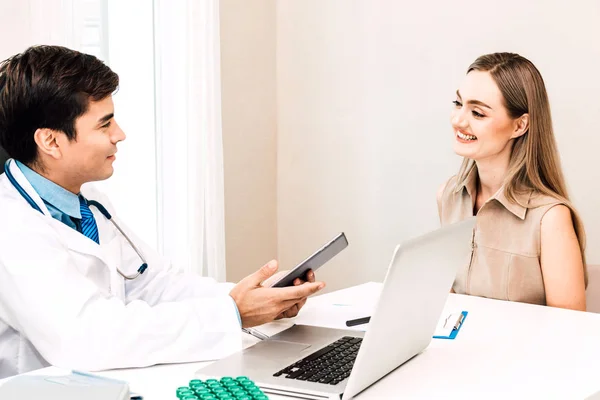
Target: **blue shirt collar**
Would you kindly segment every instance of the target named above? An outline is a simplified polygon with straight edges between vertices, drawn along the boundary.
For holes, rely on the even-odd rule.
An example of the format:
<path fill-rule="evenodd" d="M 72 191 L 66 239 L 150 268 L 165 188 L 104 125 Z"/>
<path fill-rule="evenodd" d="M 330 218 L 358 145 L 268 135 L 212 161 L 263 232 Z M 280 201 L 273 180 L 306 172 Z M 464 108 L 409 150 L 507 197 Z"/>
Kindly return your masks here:
<path fill-rule="evenodd" d="M 51 181 L 40 175 L 19 161 L 16 161 L 17 165 L 32 186 L 38 194 L 45 202 L 50 204 L 62 212 L 74 218 L 81 219 L 80 204 L 78 196 L 72 193 Z"/>

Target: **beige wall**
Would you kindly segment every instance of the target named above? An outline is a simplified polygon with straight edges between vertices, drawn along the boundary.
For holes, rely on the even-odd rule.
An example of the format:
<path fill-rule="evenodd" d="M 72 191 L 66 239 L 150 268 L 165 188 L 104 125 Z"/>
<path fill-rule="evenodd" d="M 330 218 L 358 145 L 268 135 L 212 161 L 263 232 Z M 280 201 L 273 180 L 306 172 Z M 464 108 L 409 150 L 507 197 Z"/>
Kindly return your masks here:
<path fill-rule="evenodd" d="M 221 57 L 225 190 L 225 212 L 227 281 L 236 281 L 251 273 L 277 255 L 276 186 L 276 124 L 275 57 L 275 0 L 221 0 Z"/>
<path fill-rule="evenodd" d="M 356 2 L 335 2 L 337 1 L 278 2 L 277 17 L 278 118 L 278 236 L 280 261 L 285 265 L 293 265 L 303 259 L 340 231 L 345 232 L 349 241 L 349 247 L 331 261 L 317 275 L 327 282 L 329 290 L 375 278 L 367 272 L 378 264 L 366 258 L 372 240 L 377 239 L 368 220 L 373 194 L 368 190 L 369 171 L 362 169 L 370 157 L 369 138 L 373 132 L 367 129 L 364 112 L 366 87 L 362 52 L 366 46 L 361 19 L 362 7 Z"/>
<path fill-rule="evenodd" d="M 600 214 L 597 210 L 600 197 L 600 170 L 596 162 L 600 139 L 597 117 L 600 113 L 600 48 L 597 40 L 600 36 L 600 3 L 594 0 L 579 1 L 577 7 L 567 2 L 538 0 L 526 2 L 515 0 L 488 3 L 475 1 L 437 1 L 407 2 L 376 0 L 304 0 L 277 2 L 278 182 L 278 235 L 279 255 L 283 264 L 295 263 L 339 230 L 346 232 L 351 246 L 322 270 L 319 276 L 327 281 L 329 290 L 383 277 L 395 245 L 405 239 L 438 226 L 435 196 L 437 187 L 457 170 L 459 159 L 452 153 L 449 116 L 455 91 L 468 65 L 480 54 L 498 51 L 519 52 L 531 59 L 542 72 L 549 92 L 559 147 L 574 202 L 580 208 L 589 236 L 588 256 L 591 263 L 600 262 Z"/>

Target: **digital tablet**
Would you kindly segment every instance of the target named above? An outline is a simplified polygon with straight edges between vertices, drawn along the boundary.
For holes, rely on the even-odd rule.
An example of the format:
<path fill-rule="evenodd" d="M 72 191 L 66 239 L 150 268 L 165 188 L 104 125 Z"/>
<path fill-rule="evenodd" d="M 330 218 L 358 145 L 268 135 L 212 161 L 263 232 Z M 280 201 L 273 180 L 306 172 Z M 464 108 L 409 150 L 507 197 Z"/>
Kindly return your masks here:
<path fill-rule="evenodd" d="M 271 286 L 272 287 L 281 287 L 292 286 L 295 279 L 300 278 L 306 281 L 306 273 L 310 270 L 316 271 L 319 268 L 348 246 L 348 242 L 344 233 L 342 232 L 302 262 Z"/>

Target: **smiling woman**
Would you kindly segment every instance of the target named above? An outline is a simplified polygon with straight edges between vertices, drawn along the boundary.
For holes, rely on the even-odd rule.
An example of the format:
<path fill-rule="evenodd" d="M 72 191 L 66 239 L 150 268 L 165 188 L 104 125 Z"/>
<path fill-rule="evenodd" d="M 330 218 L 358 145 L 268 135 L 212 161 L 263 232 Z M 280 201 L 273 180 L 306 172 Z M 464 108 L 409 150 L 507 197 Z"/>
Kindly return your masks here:
<path fill-rule="evenodd" d="M 560 164 L 553 131 L 549 103 L 543 79 L 534 65 L 522 56 L 509 53 L 497 53 L 480 57 L 471 65 L 454 101 L 451 122 L 455 138 L 453 151 L 465 158 L 458 174 L 441 187 L 438 193 L 438 208 L 442 225 L 457 222 L 473 215 L 477 215 L 477 226 L 473 234 L 471 255 L 456 277 L 453 290 L 459 293 L 568 308 L 585 310 L 585 289 L 587 278 L 584 253 L 585 235 L 582 223 L 568 196 Z"/>

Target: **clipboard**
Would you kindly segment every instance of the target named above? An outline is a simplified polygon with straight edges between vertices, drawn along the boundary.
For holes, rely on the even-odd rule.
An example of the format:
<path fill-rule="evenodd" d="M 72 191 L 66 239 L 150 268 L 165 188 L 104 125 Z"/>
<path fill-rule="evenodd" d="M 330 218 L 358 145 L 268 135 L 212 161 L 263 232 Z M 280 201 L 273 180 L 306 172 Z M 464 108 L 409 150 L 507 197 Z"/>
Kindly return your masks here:
<path fill-rule="evenodd" d="M 466 311 L 461 311 L 462 319 L 458 322 L 458 326 L 453 328 L 451 332 L 448 336 L 433 336 L 434 339 L 443 339 L 454 340 L 462 327 L 465 321 L 468 314 L 468 312 Z"/>

